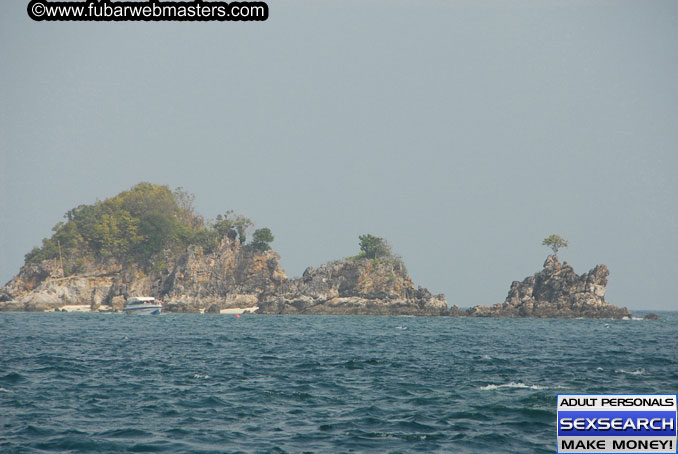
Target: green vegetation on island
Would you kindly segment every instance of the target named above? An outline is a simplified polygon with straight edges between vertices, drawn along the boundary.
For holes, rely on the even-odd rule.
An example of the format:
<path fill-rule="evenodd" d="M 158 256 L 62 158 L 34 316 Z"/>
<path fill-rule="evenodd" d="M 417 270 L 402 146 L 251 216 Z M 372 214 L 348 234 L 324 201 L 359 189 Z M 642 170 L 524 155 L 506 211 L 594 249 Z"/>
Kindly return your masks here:
<path fill-rule="evenodd" d="M 253 235 L 252 246 L 255 249 L 262 251 L 266 251 L 271 249 L 269 242 L 270 243 L 274 241 L 274 236 L 269 228 L 262 228 L 254 231 Z"/>
<path fill-rule="evenodd" d="M 212 253 L 224 237 L 245 244 L 248 233 L 255 224 L 246 217 L 228 211 L 223 215 L 218 215 L 214 222 L 206 222 L 203 217 L 195 213 L 193 206 L 194 196 L 180 188 L 172 191 L 166 186 L 141 182 L 129 190 L 91 205 L 81 205 L 65 213 L 66 222 L 60 222 L 53 227 L 54 234 L 49 238 L 43 239 L 41 247 L 36 247 L 25 256 L 25 264 L 36 263 L 46 259 L 62 258 L 65 275 L 78 273 L 87 261 L 112 258 L 123 264 L 136 264 L 145 269 L 151 268 L 161 269 L 169 256 L 184 251 L 191 245 L 201 246 L 205 252 Z M 274 238 L 269 228 L 254 231 L 253 241 L 248 247 L 264 250 L 270 249 L 269 244 Z"/>
<path fill-rule="evenodd" d="M 360 256 L 371 259 L 383 258 L 392 256 L 392 251 L 388 242 L 383 238 L 374 236 L 370 234 L 359 235 L 361 255 Z"/>
<path fill-rule="evenodd" d="M 393 252 L 390 244 L 386 239 L 370 234 L 359 235 L 359 247 L 361 252 L 354 256 L 345 258 L 348 261 L 355 261 L 363 259 L 369 259 L 374 265 L 383 264 L 388 264 L 399 267 L 405 272 L 407 272 L 403 261 L 401 257 Z"/>

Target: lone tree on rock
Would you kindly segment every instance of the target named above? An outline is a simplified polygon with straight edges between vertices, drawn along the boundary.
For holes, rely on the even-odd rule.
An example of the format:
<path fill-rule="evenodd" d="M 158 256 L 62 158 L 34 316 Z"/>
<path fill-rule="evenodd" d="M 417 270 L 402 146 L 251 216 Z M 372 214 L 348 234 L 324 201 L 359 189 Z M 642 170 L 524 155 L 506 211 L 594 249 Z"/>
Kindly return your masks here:
<path fill-rule="evenodd" d="M 373 259 L 383 257 L 389 257 L 392 255 L 391 248 L 387 241 L 383 238 L 374 236 L 369 234 L 359 236 L 361 253 L 365 258 Z"/>
<path fill-rule="evenodd" d="M 568 247 L 568 241 L 556 234 L 553 234 L 546 238 L 542 241 L 542 245 L 546 246 L 552 249 L 555 255 L 557 256 L 558 250 L 562 248 Z"/>

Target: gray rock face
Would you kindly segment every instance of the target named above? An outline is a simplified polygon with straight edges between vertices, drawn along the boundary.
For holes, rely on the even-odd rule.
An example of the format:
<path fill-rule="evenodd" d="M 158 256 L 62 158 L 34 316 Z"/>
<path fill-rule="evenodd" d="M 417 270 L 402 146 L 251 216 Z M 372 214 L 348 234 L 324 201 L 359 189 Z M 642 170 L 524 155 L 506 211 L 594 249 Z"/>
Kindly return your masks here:
<path fill-rule="evenodd" d="M 488 307 L 477 306 L 468 310 L 469 315 L 483 317 L 525 317 L 548 318 L 617 318 L 630 317 L 631 313 L 625 308 L 619 308 L 604 300 L 609 272 L 605 265 L 599 265 L 581 276 L 577 275 L 567 262 L 561 264 L 556 256 L 552 255 L 547 258 L 542 271 L 519 282 L 514 280 L 505 302 Z"/>
<path fill-rule="evenodd" d="M 158 281 L 157 291 L 168 303 L 167 310 L 178 312 L 197 312 L 209 308 L 211 312 L 217 312 L 222 309 L 240 307 L 240 308 L 257 306 L 260 296 L 277 288 L 287 279 L 279 264 L 279 255 L 272 251 L 262 252 L 241 246 L 236 242 L 226 240 L 227 244 L 214 254 L 205 255 L 200 248 L 190 248 L 180 259 L 172 270 L 168 272 L 166 277 Z"/>
<path fill-rule="evenodd" d="M 70 305 L 88 305 L 91 310 L 106 309 L 121 310 L 129 296 L 152 296 L 164 300 L 164 310 L 170 312 L 198 312 L 219 313 L 222 309 L 260 307 L 258 313 L 447 315 L 448 311 L 444 295 L 432 295 L 428 290 L 415 287 L 404 267 L 396 262 L 364 260 L 334 262 L 315 269 L 309 267 L 301 278 L 289 280 L 279 265 L 279 255 L 272 251 L 262 252 L 241 245 L 236 241 L 225 239 L 212 254 L 206 254 L 200 247 L 191 247 L 183 254 L 168 260 L 167 266 L 160 271 L 147 274 L 132 266 L 123 267 L 115 262 L 87 263 L 80 274 L 61 278 L 61 269 L 53 259 L 25 266 L 16 277 L 0 290 L 0 310 L 29 311 L 41 311 L 58 309 Z"/>
<path fill-rule="evenodd" d="M 66 305 L 88 305 L 97 308 L 102 304 L 113 282 L 113 277 L 109 270 L 88 268 L 83 273 L 76 276 L 62 277 L 60 268 L 54 260 L 46 260 L 38 264 L 30 264 L 23 267 L 18 275 L 4 286 L 0 291 L 0 310 L 29 311 L 42 311 L 51 310 Z"/>
<path fill-rule="evenodd" d="M 307 268 L 301 278 L 286 281 L 274 292 L 262 296 L 258 312 L 272 314 L 334 314 L 357 315 L 447 315 L 448 309 L 444 295 L 433 295 L 427 290 L 420 287 L 416 289 L 404 266 L 398 262 L 385 260 L 353 259 L 326 264 L 316 269 L 311 267 Z"/>
<path fill-rule="evenodd" d="M 513 282 L 505 302 L 491 306 L 477 306 L 466 311 L 454 306 L 448 309 L 444 294 L 433 295 L 428 290 L 415 286 L 403 265 L 398 261 L 358 259 L 332 262 L 316 268 L 309 267 L 299 279 L 288 279 L 279 264 L 279 255 L 272 251 L 262 252 L 241 245 L 236 241 L 225 238 L 213 253 L 207 254 L 199 247 L 192 247 L 173 259 L 160 271 L 147 274 L 134 267 L 124 267 L 112 261 L 86 264 L 78 275 L 62 277 L 60 268 L 54 259 L 24 266 L 18 275 L 0 290 L 0 310 L 25 311 L 46 311 L 73 305 L 89 306 L 93 310 L 112 308 L 119 311 L 129 296 L 149 295 L 165 300 L 165 311 L 219 313 L 222 309 L 259 307 L 258 313 L 273 314 L 424 315 L 441 315 L 491 317 L 623 318 L 631 315 L 627 309 L 614 306 L 604 300 L 609 272 L 605 265 L 599 265 L 579 277 L 568 263 L 561 264 L 555 256 L 548 256 L 542 271 L 519 282 Z"/>
<path fill-rule="evenodd" d="M 18 275 L 0 290 L 0 310 L 33 311 L 51 310 L 70 305 L 89 305 L 92 310 L 98 310 L 102 305 L 121 310 L 127 297 L 143 295 L 152 296 L 165 300 L 165 310 L 179 312 L 199 312 L 209 308 L 214 312 L 224 308 L 257 306 L 260 294 L 272 291 L 287 279 L 279 264 L 279 256 L 273 251 L 263 252 L 253 250 L 226 238 L 213 254 L 204 254 L 200 247 L 192 247 L 169 262 L 163 270 L 147 274 L 132 266 L 123 267 L 115 262 L 88 263 L 83 272 L 73 276 L 61 277 L 61 271 L 53 259 L 24 266 Z"/>

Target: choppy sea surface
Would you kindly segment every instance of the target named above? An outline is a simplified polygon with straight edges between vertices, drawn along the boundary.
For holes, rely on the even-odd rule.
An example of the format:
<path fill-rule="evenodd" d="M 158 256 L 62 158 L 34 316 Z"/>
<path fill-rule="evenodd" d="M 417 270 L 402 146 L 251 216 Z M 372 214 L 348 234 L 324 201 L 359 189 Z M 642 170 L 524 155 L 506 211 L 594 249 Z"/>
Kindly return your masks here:
<path fill-rule="evenodd" d="M 127 316 L 120 314 L 0 313 L 0 453 L 95 453 L 138 452 L 181 453 L 554 453 L 556 446 L 556 394 L 561 393 L 675 393 L 678 389 L 678 313 L 660 313 L 661 321 L 623 320 L 566 320 L 450 318 L 444 317 L 278 316 L 189 315 Z"/>

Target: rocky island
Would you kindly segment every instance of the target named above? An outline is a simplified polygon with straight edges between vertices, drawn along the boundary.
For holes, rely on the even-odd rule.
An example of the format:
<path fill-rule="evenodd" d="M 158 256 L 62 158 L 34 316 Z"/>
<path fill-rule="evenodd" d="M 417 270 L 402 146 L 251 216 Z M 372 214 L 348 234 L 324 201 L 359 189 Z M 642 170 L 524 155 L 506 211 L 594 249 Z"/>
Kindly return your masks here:
<path fill-rule="evenodd" d="M 609 271 L 605 265 L 598 265 L 588 272 L 578 276 L 567 262 L 561 264 L 556 255 L 549 255 L 545 262 L 542 271 L 524 279 L 522 282 L 514 281 L 504 302 L 490 306 L 477 306 L 468 310 L 468 315 L 480 317 L 524 317 L 547 318 L 620 318 L 631 317 L 631 313 L 625 308 L 620 308 L 611 304 L 604 299 Z"/>
<path fill-rule="evenodd" d="M 444 294 L 435 295 L 412 282 L 402 260 L 391 252 L 391 248 L 383 238 L 370 235 L 360 236 L 360 253 L 353 257 L 306 269 L 300 278 L 289 279 L 280 265 L 280 256 L 269 247 L 274 238 L 268 227 L 254 230 L 252 221 L 229 211 L 209 223 L 193 211 L 193 197 L 180 188 L 173 192 L 168 187 L 142 183 L 129 190 L 93 205 L 81 205 L 65 214 L 67 221 L 55 225 L 53 235 L 26 255 L 26 262 L 17 275 L 0 289 L 0 311 L 52 311 L 57 310 L 120 311 L 129 296 L 151 295 L 164 301 L 164 310 L 171 312 L 208 313 L 248 312 L 265 314 L 432 315 L 499 317 L 630 317 L 628 310 L 614 307 L 603 299 L 609 271 L 603 264 L 579 277 L 567 263 L 560 264 L 555 254 L 549 257 L 542 271 L 520 282 L 514 282 L 505 303 L 488 307 L 478 306 L 465 310 L 448 306 Z"/>
<path fill-rule="evenodd" d="M 325 264 L 316 269 L 311 267 L 307 268 L 301 278 L 286 281 L 272 294 L 263 299 L 258 313 L 279 314 L 297 314 L 390 315 L 448 315 L 448 308 L 444 294 L 433 295 L 426 289 L 420 287 L 416 289 L 403 264 L 398 260 L 370 259 L 362 257 Z"/>
<path fill-rule="evenodd" d="M 426 289 L 416 288 L 400 259 L 392 255 L 389 246 L 382 238 L 364 235 L 363 251 L 357 256 L 306 270 L 301 278 L 289 280 L 280 265 L 279 255 L 269 248 L 274 237 L 268 228 L 255 230 L 249 243 L 247 237 L 254 224 L 248 219 L 229 212 L 208 223 L 192 211 L 192 197 L 181 190 L 173 192 L 166 187 L 143 183 L 114 197 L 95 204 L 77 207 L 66 214 L 67 222 L 55 225 L 55 234 L 26 255 L 26 263 L 17 275 L 0 290 L 0 311 L 44 311 L 63 310 L 120 311 L 129 296 L 148 295 L 164 300 L 164 311 L 217 313 L 235 310 L 263 313 L 445 315 L 449 311 L 444 295 L 433 295 Z"/>

